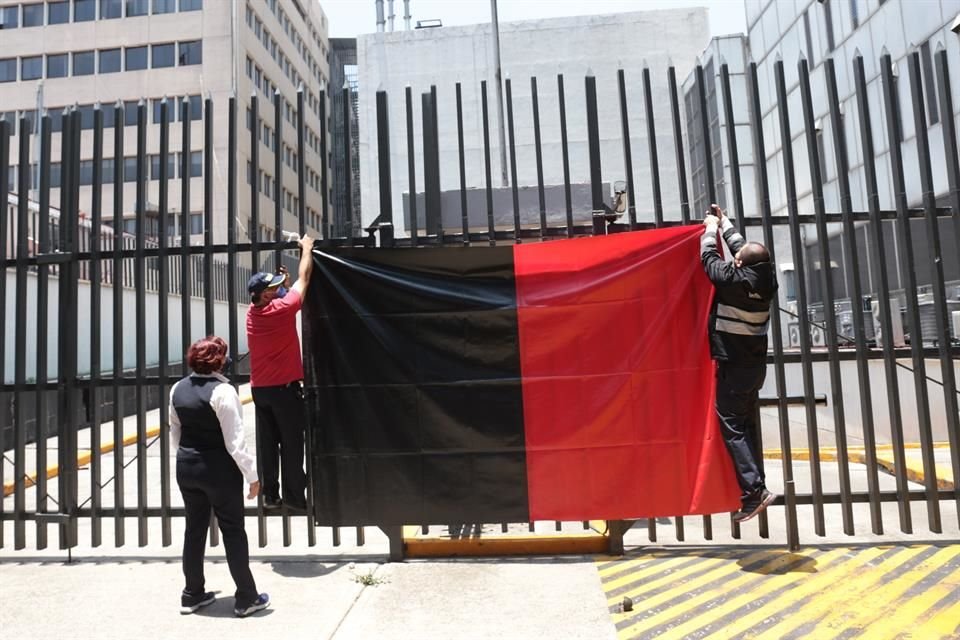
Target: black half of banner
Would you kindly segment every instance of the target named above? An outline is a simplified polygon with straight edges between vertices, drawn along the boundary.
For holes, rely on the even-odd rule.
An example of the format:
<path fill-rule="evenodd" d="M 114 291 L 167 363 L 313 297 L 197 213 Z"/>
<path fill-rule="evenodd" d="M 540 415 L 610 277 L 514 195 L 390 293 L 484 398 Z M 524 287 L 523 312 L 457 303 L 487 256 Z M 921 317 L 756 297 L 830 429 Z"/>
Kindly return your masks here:
<path fill-rule="evenodd" d="M 473 522 L 523 522 L 529 519 L 521 378 L 512 247 L 473 247 L 408 249 L 345 249 L 314 253 L 315 266 L 304 306 L 305 359 L 314 492 L 319 523 L 326 525 L 405 524 L 443 524 Z"/>

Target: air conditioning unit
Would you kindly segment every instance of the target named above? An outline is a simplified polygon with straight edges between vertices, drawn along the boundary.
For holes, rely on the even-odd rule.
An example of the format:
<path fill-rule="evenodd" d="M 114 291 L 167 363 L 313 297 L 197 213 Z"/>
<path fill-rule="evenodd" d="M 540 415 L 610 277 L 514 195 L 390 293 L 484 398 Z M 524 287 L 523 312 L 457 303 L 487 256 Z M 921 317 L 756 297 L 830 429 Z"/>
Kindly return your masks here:
<path fill-rule="evenodd" d="M 811 342 L 813 347 L 825 347 L 826 345 L 824 330 L 819 326 L 811 325 L 810 330 Z"/>
<path fill-rule="evenodd" d="M 893 346 L 898 347 L 905 346 L 905 342 L 902 317 L 900 311 L 899 304 L 896 299 L 889 299 L 889 305 L 891 321 L 892 341 Z M 871 309 L 874 325 L 874 329 L 878 346 L 883 346 L 886 338 L 882 332 L 882 324 L 880 318 L 880 301 L 874 300 L 871 305 Z"/>
<path fill-rule="evenodd" d="M 800 342 L 800 331 L 798 322 L 788 323 L 788 344 L 791 349 L 799 349 L 801 345 Z"/>

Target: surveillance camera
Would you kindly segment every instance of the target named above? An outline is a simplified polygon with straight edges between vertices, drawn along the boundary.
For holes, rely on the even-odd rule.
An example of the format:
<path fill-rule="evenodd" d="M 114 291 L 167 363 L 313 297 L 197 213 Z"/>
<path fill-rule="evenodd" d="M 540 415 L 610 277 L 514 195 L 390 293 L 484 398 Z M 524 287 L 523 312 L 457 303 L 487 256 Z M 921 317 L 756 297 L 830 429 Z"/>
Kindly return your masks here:
<path fill-rule="evenodd" d="M 951 24 L 950 28 L 952 32 L 960 34 L 960 13 L 954 19 Z"/>

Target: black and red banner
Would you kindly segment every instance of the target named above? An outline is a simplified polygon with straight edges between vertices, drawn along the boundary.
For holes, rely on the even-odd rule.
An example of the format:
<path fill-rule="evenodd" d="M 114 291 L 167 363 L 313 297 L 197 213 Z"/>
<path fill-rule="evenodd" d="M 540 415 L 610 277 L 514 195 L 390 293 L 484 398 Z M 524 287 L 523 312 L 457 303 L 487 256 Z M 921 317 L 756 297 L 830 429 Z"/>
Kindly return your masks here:
<path fill-rule="evenodd" d="M 706 334 L 712 288 L 699 262 L 699 226 L 511 246 L 314 251 L 315 266 L 305 306 L 304 329 L 309 335 L 308 382 L 316 507 L 320 523 L 333 525 L 446 523 L 551 520 L 624 519 L 732 511 L 739 507 L 739 489 L 719 433 L 713 408 L 713 370 Z"/>

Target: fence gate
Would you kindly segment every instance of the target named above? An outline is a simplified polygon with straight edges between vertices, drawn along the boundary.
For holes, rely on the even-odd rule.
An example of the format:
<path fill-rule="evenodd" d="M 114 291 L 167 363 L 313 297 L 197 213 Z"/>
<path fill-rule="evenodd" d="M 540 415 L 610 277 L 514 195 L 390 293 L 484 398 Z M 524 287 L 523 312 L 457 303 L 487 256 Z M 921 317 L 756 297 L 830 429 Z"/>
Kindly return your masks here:
<path fill-rule="evenodd" d="M 945 274 L 960 254 L 960 159 L 946 50 L 936 52 L 936 96 L 926 96 L 918 51 L 906 59 L 911 109 L 900 106 L 897 71 L 888 55 L 880 58 L 882 105 L 869 102 L 863 59 L 824 62 L 825 104 L 815 104 L 806 60 L 797 65 L 801 111 L 791 112 L 783 61 L 772 64 L 779 141 L 765 139 L 756 63 L 746 65 L 746 95 L 733 96 L 728 65 L 719 65 L 720 122 L 735 123 L 734 103 L 748 105 L 758 215 L 746 215 L 737 129 L 727 125 L 722 154 L 730 177 L 715 175 L 713 161 L 704 161 L 702 184 L 694 184 L 697 202 L 716 202 L 721 194 L 744 235 L 767 245 L 787 290 L 771 314 L 772 412 L 783 481 L 781 504 L 759 518 L 760 536 L 769 537 L 770 518 L 784 516 L 785 544 L 796 548 L 802 535 L 825 536 L 827 510 L 838 508 L 844 534 L 857 534 L 854 504 L 869 504 L 869 532 L 884 535 L 883 504 L 896 504 L 899 532 L 943 533 L 942 509 L 960 512 L 960 447 L 956 368 L 960 298 Z M 59 163 L 51 157 L 51 115 L 14 124 L 0 120 L 0 234 L 5 283 L 0 288 L 0 356 L 0 429 L 5 498 L 0 503 L 0 546 L 27 547 L 29 530 L 37 548 L 46 548 L 51 525 L 61 549 L 79 545 L 80 524 L 89 524 L 90 545 L 102 545 L 105 522 L 116 546 L 126 545 L 126 521 L 135 520 L 138 546 L 149 543 L 151 521 L 158 521 L 162 545 L 172 544 L 171 520 L 185 513 L 172 502 L 166 395 L 182 373 L 182 354 L 193 340 L 216 331 L 229 341 L 233 362 L 241 362 L 243 285 L 252 269 L 274 268 L 295 244 L 283 239 L 282 199 L 274 193 L 274 218 L 260 218 L 260 179 L 250 181 L 249 243 L 238 237 L 237 98 L 225 103 L 228 136 L 225 241 L 215 242 L 213 160 L 214 103 L 208 97 L 203 106 L 203 242 L 190 233 L 191 154 L 181 152 L 179 237 L 164 233 L 175 217 L 169 200 L 171 116 L 179 105 L 182 123 L 190 122 L 190 102 L 160 104 L 159 203 L 148 216 L 147 106 L 140 101 L 135 126 L 125 127 L 122 105 L 112 109 L 112 128 L 104 128 L 105 110 L 97 107 L 89 124 L 74 107 L 61 114 Z M 363 237 L 329 237 L 327 170 L 322 172 L 319 197 L 306 192 L 304 93 L 298 92 L 296 120 L 299 233 L 309 232 L 306 200 L 321 199 L 320 247 L 400 247 L 489 245 L 543 241 L 696 223 L 698 212 L 691 210 L 685 157 L 712 159 L 722 152 L 706 100 L 715 76 L 697 65 L 686 105 L 694 129 L 684 131 L 675 68 L 667 68 L 671 122 L 655 122 L 649 68 L 631 76 L 644 95 L 653 219 L 638 216 L 625 69 L 617 74 L 626 179 L 611 199 L 604 188 L 595 77 L 587 75 L 577 96 L 586 106 L 590 211 L 585 218 L 574 213 L 563 75 L 556 77 L 564 179 L 562 211 L 547 210 L 536 78 L 531 79 L 538 216 L 520 215 L 511 80 L 505 81 L 513 225 L 495 211 L 486 84 L 481 82 L 486 228 L 474 227 L 467 212 L 466 166 L 460 84 L 456 84 L 461 227 L 443 228 L 436 88 L 422 94 L 422 154 L 416 153 L 412 91 L 393 102 L 406 108 L 390 113 L 385 91 L 375 93 L 380 202 L 363 204 L 380 212 Z M 409 197 L 409 234 L 394 233 L 389 126 L 406 128 L 409 194 L 417 194 L 416 167 L 422 157 L 424 228 L 419 228 L 416 197 Z M 135 192 L 133 233 L 112 224 L 130 207 L 124 200 L 123 138 L 136 135 Z M 917 166 L 905 163 L 902 144 L 889 144 L 889 177 L 878 174 L 876 139 L 903 140 L 903 120 L 913 114 L 916 136 L 912 144 Z M 778 145 L 787 213 L 773 215 L 768 147 Z M 848 64 L 855 80 L 856 112 L 843 111 L 836 81 L 838 64 Z M 812 210 L 799 205 L 794 145 L 806 150 Z M 247 176 L 259 176 L 259 104 L 253 95 L 247 121 L 253 151 Z M 941 144 L 949 190 L 940 202 L 935 198 L 931 145 Z M 849 134 L 833 135 L 830 151 L 821 135 L 823 113 L 832 131 L 857 133 L 863 165 L 851 173 Z M 825 488 L 821 442 L 826 420 L 831 426 L 831 461 L 836 460 L 836 489 Z M 824 166 L 829 157 L 836 166 L 838 210 L 826 211 Z M 925 106 L 934 98 L 940 107 L 942 142 L 929 140 Z M 317 541 L 313 523 L 283 515 L 283 545 L 290 545 L 293 526 L 303 526 L 310 546 Z M 676 540 L 685 540 L 684 518 L 646 524 L 651 542 L 667 526 Z M 656 128 L 670 126 L 678 153 L 667 161 L 656 147 Z M 909 206 L 904 175 L 916 171 L 923 191 L 918 207 Z M 893 458 L 894 491 L 881 489 L 880 452 Z M 326 97 L 320 92 L 320 157 L 327 157 Z M 868 489 L 854 491 L 849 465 L 865 463 Z M 877 180 L 892 178 L 893 207 L 882 209 Z M 259 505 L 246 511 L 258 519 L 258 542 L 267 545 L 267 517 Z M 906 460 L 918 451 L 923 478 L 912 486 Z M 664 211 L 661 193 L 676 187 L 680 211 Z M 661 184 L 660 169 L 666 161 L 676 166 L 677 185 Z M 866 189 L 866 211 L 853 211 L 852 188 Z M 910 504 L 921 503 L 927 522 L 915 527 Z M 614 549 L 629 523 L 610 523 Z M 274 102 L 276 136 L 283 136 L 279 93 Z M 181 149 L 193 149 L 190 126 L 181 126 Z M 402 554 L 400 532 L 389 527 L 394 556 Z M 55 437 L 57 473 L 48 479 L 49 455 Z M 705 539 L 713 539 L 713 517 L 699 522 Z M 331 150 L 350 164 L 350 144 Z M 112 211 L 103 211 L 104 189 L 112 189 Z M 135 423 L 135 436 L 124 434 L 122 415 Z M 158 427 L 148 425 L 148 409 L 159 408 Z M 92 177 L 81 180 L 81 166 L 92 159 Z M 275 161 L 276 184 L 282 184 L 283 162 Z M 250 379 L 242 368 L 232 378 L 241 385 Z M 938 468 L 950 470 L 953 481 L 938 477 Z M 803 461 L 793 459 L 797 446 L 806 450 Z M 333 527 L 332 540 L 340 544 L 340 527 Z M 132 357 L 123 347 L 132 333 Z"/>

